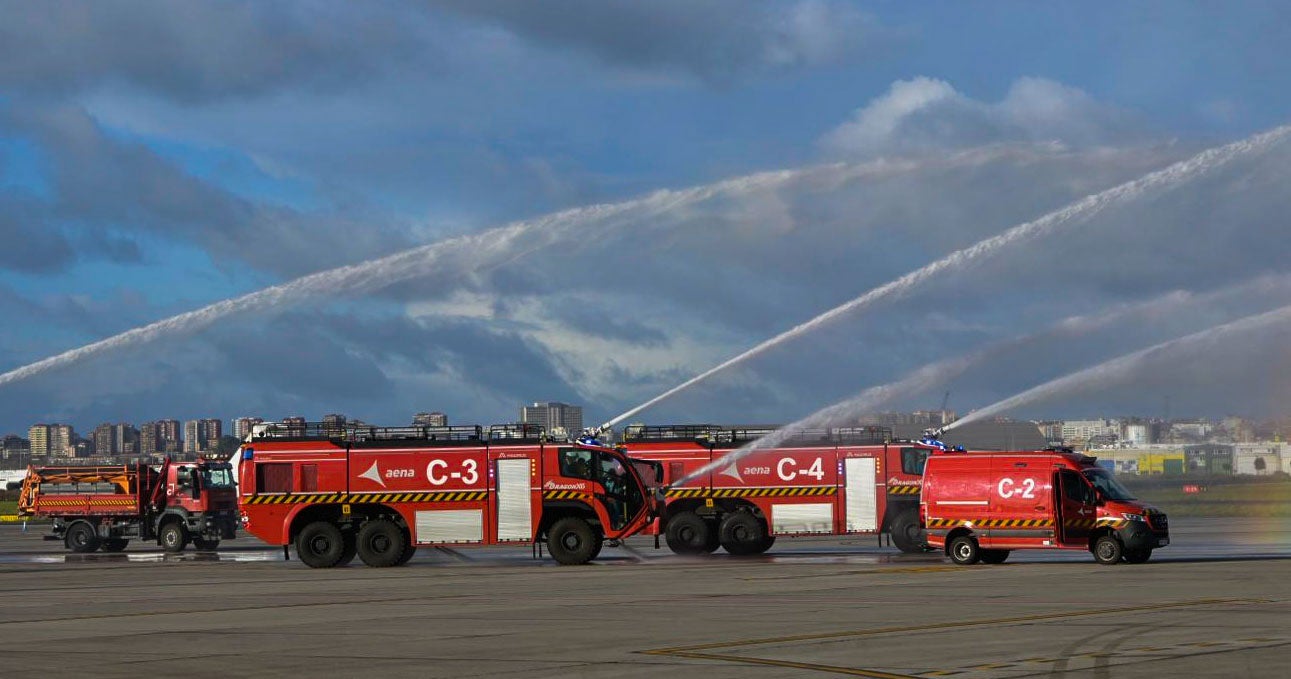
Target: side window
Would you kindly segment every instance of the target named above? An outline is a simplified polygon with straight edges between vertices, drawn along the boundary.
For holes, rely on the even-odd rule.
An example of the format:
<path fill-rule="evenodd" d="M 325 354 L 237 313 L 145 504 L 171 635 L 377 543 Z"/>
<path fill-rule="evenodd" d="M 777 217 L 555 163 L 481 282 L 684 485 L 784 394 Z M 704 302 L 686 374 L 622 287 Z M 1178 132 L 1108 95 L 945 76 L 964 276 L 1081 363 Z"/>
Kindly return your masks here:
<path fill-rule="evenodd" d="M 560 468 L 562 476 L 586 479 L 593 479 L 592 451 L 577 449 L 561 450 L 560 457 Z"/>
<path fill-rule="evenodd" d="M 179 489 L 187 491 L 192 488 L 192 483 L 191 468 L 187 467 L 180 467 L 176 469 L 176 480 Z"/>
<path fill-rule="evenodd" d="M 1079 474 L 1066 470 L 1060 473 L 1063 492 L 1064 496 L 1070 501 L 1082 504 L 1089 504 L 1088 492 L 1086 488 L 1087 485 Z"/>
<path fill-rule="evenodd" d="M 316 492 L 318 489 L 318 464 L 305 464 L 300 467 L 300 477 L 299 492 Z"/>
<path fill-rule="evenodd" d="M 258 493 L 281 493 L 290 492 L 292 481 L 292 465 L 288 463 L 261 463 L 256 465 L 256 488 Z"/>
<path fill-rule="evenodd" d="M 901 464 L 903 473 L 911 475 L 922 475 L 929 453 L 928 449 L 918 448 L 901 448 Z"/>

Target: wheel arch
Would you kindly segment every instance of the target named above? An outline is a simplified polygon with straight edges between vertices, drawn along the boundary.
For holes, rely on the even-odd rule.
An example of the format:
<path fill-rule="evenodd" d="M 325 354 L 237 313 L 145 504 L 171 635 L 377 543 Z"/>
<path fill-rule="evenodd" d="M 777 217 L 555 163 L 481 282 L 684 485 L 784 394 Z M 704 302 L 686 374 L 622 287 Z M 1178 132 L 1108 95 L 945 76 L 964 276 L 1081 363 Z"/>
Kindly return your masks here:
<path fill-rule="evenodd" d="M 948 532 L 944 539 L 943 551 L 948 557 L 950 553 L 950 547 L 954 540 L 962 536 L 968 536 L 978 541 L 978 535 L 970 528 L 963 526 L 959 526 Z M 980 539 L 979 541 L 979 549 L 980 547 Z"/>

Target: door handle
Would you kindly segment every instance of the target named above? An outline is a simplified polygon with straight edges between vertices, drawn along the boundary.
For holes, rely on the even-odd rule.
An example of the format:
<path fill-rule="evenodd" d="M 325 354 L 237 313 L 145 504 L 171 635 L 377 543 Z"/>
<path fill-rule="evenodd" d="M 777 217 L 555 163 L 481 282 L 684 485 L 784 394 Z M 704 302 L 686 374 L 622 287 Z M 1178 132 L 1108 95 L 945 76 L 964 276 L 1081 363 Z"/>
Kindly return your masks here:
<path fill-rule="evenodd" d="M 1039 511 L 1043 511 L 1046 507 L 1043 505 L 1038 505 L 1034 507 L 1034 510 Z"/>

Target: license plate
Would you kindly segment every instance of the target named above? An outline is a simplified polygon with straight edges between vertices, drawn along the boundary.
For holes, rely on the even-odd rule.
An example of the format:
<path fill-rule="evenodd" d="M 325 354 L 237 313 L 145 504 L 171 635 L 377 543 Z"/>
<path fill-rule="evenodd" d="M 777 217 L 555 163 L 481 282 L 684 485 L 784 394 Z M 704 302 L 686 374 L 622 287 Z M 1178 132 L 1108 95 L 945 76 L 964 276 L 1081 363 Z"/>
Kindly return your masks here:
<path fill-rule="evenodd" d="M 1158 540 L 1158 547 L 1166 546 L 1170 543 L 1169 539 L 1165 538 L 1161 538 L 1159 539 Z"/>

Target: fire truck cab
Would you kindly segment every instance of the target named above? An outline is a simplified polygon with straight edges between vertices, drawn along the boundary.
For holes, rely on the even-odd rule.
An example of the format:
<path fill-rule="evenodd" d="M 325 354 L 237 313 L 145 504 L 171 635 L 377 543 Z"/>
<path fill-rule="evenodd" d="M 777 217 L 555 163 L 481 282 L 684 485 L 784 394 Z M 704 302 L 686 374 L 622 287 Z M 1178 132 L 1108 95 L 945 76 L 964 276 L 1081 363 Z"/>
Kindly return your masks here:
<path fill-rule="evenodd" d="M 938 453 L 926 461 L 920 507 L 930 546 L 940 549 L 956 564 L 1002 563 L 1013 549 L 1061 549 L 1090 551 L 1100 564 L 1145 563 L 1155 548 L 1169 545 L 1167 515 L 1135 498 L 1107 470 L 1097 465 L 1095 458 L 1061 449 L 1029 452 Z"/>
<path fill-rule="evenodd" d="M 367 565 L 377 567 L 401 565 L 411 558 L 417 546 L 528 544 L 544 541 L 551 555 L 562 564 L 580 564 L 595 558 L 606 540 L 618 541 L 640 531 L 654 516 L 655 467 L 633 463 L 622 452 L 593 443 L 553 441 L 536 425 L 499 425 L 486 432 L 479 426 L 381 428 L 319 424 L 275 423 L 257 426 L 239 451 L 241 520 L 246 530 L 272 545 L 294 546 L 301 561 L 316 569 L 344 565 L 357 556 Z"/>

